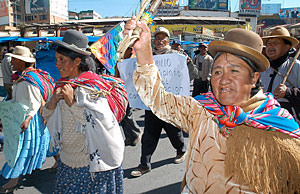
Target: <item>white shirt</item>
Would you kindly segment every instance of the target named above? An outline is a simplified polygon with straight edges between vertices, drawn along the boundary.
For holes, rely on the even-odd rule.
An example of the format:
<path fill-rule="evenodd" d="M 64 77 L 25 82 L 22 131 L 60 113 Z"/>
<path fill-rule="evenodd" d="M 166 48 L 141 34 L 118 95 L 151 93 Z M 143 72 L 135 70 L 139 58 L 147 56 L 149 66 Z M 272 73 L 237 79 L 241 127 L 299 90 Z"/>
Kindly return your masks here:
<path fill-rule="evenodd" d="M 18 102 L 25 105 L 29 107 L 28 113 L 27 116 L 29 115 L 33 117 L 38 111 L 41 106 L 41 99 L 42 97 L 39 88 L 36 87 L 26 81 L 20 81 L 22 82 L 14 83 L 13 96 L 11 100 L 15 102 Z"/>

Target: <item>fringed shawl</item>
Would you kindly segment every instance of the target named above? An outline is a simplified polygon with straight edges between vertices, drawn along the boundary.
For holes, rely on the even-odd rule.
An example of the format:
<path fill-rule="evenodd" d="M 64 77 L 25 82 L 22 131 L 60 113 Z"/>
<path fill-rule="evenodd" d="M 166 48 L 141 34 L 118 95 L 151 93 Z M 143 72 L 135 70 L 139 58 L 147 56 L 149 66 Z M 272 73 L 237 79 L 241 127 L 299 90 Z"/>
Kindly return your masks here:
<path fill-rule="evenodd" d="M 244 125 L 242 125 L 233 130 L 231 135 L 227 140 L 227 152 L 225 158 L 225 176 L 230 177 L 232 176 L 236 178 L 235 182 L 242 185 L 248 185 L 254 192 L 273 193 L 293 194 L 296 192 L 300 193 L 300 141 L 297 139 L 285 134 L 274 131 L 266 131 Z"/>

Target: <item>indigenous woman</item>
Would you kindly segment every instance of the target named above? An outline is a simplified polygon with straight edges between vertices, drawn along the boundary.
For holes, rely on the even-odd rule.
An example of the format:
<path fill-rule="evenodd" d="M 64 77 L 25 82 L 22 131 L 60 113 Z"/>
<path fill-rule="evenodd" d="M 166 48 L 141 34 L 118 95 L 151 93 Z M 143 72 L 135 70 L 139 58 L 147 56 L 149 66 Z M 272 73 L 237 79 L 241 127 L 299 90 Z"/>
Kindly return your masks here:
<path fill-rule="evenodd" d="M 123 159 L 124 145 L 124 141 L 117 120 L 109 106 L 107 98 L 103 95 L 102 79 L 96 74 L 90 71 L 92 61 L 90 55 L 91 53 L 85 50 L 88 46 L 88 38 L 80 32 L 73 30 L 68 30 L 65 34 L 63 40 L 54 42 L 58 47 L 56 51 L 57 67 L 60 73 L 61 77 L 50 100 L 45 106 L 44 111 L 44 115 L 48 123 L 52 139 L 50 145 L 59 149 L 59 156 L 54 193 L 123 193 L 123 171 L 121 165 Z M 56 126 L 49 126 L 54 123 Z M 90 90 L 94 91 L 91 94 Z"/>
<path fill-rule="evenodd" d="M 49 147 L 50 137 L 48 129 L 44 124 L 43 120 L 40 114 L 40 109 L 45 103 L 48 97 L 52 95 L 54 89 L 54 85 L 52 77 L 47 72 L 43 72 L 42 70 L 34 68 L 35 63 L 35 59 L 29 49 L 29 48 L 21 46 L 16 46 L 14 52 L 7 54 L 12 57 L 13 70 L 17 72 L 13 76 L 14 83 L 13 88 L 13 96 L 11 102 L 15 102 L 20 103 L 28 107 L 26 114 L 26 118 L 21 125 L 20 130 L 23 141 L 21 148 L 20 154 L 15 163 L 14 166 L 9 166 L 7 162 L 4 165 L 1 172 L 3 177 L 7 179 L 10 178 L 9 182 L 1 187 L 0 192 L 3 193 L 7 193 L 11 192 L 16 188 L 20 175 L 31 174 L 33 170 L 41 168 L 46 158 L 46 154 Z"/>
<path fill-rule="evenodd" d="M 177 96 L 165 91 L 157 68 L 154 64 L 152 56 L 150 29 L 143 23 L 136 23 L 132 18 L 125 26 L 125 33 L 139 25 L 143 30 L 139 39 L 133 46 L 137 53 L 137 68 L 134 74 L 133 79 L 137 90 L 146 105 L 160 118 L 180 128 L 189 133 L 190 141 L 186 171 L 183 183 L 190 193 L 300 193 L 300 155 L 299 126 L 287 110 L 281 108 L 279 104 L 270 93 L 263 94 L 259 82 L 260 72 L 265 71 L 269 66 L 268 60 L 261 54 L 263 43 L 260 37 L 254 32 L 242 29 L 231 29 L 226 35 L 223 41 L 212 41 L 209 45 L 209 51 L 214 57 L 214 61 L 211 79 L 212 93 L 207 93 L 200 95 L 195 98 L 183 96 Z"/>

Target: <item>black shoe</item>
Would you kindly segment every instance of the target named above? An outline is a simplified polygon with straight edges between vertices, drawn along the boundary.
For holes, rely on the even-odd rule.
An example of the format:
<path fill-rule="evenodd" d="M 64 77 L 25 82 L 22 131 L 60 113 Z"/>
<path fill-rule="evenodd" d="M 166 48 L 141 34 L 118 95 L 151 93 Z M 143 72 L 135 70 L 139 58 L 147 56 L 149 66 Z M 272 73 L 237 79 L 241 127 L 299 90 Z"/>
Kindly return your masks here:
<path fill-rule="evenodd" d="M 177 153 L 177 154 L 174 160 L 174 163 L 178 164 L 184 162 L 186 156 L 186 152 L 180 152 L 182 153 Z"/>
<path fill-rule="evenodd" d="M 138 167 L 131 172 L 131 176 L 135 177 L 139 177 L 146 173 L 150 172 L 151 170 L 151 168 L 142 166 L 143 165 L 139 165 Z"/>
<path fill-rule="evenodd" d="M 140 142 L 142 135 L 139 135 L 136 139 L 132 140 L 125 140 L 125 146 L 136 146 L 136 144 Z"/>
<path fill-rule="evenodd" d="M 13 193 L 14 190 L 18 188 L 18 185 L 16 185 L 5 189 L 1 187 L 0 188 L 0 194 Z"/>

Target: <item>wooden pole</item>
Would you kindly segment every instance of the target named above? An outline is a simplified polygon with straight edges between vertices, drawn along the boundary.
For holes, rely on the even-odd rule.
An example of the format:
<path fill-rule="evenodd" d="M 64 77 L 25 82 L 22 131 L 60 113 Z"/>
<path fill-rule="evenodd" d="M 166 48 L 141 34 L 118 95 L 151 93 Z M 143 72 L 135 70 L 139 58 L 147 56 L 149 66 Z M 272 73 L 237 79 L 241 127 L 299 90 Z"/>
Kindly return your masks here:
<path fill-rule="evenodd" d="M 300 49 L 299 49 L 292 62 L 286 74 L 283 79 L 282 83 L 284 86 L 290 73 L 298 57 L 300 53 Z"/>

